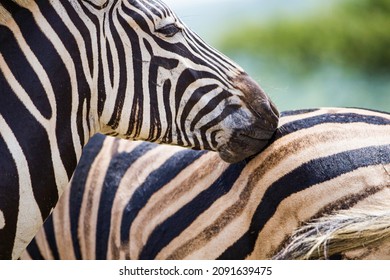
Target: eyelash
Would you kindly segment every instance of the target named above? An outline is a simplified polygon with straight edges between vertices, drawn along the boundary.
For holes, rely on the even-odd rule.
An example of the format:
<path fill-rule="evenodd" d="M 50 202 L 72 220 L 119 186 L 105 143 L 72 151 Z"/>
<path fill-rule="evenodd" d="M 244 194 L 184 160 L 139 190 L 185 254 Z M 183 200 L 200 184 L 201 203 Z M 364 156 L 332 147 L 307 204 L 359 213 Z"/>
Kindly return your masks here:
<path fill-rule="evenodd" d="M 176 34 L 182 30 L 175 24 L 173 23 L 171 24 L 169 24 L 158 29 L 155 31 L 163 35 L 167 37 L 172 37 Z"/>

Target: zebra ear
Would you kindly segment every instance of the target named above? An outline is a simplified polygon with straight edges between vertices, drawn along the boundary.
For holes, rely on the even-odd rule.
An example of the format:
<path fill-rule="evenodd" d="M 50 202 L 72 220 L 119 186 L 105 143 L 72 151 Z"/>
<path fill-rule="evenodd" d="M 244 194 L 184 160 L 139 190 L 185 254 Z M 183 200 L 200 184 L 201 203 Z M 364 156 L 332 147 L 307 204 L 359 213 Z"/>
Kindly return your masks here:
<path fill-rule="evenodd" d="M 108 4 L 110 0 L 83 0 L 86 2 L 91 5 L 95 8 L 97 9 L 101 9 L 105 8 Z"/>

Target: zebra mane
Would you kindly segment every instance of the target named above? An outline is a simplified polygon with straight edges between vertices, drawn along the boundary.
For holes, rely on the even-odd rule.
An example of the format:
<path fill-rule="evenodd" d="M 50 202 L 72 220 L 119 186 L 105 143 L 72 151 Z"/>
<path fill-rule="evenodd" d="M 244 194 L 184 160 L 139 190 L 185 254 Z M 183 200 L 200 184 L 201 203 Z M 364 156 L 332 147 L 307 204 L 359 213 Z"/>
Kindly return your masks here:
<path fill-rule="evenodd" d="M 366 247 L 375 246 L 376 248 L 380 244 L 390 244 L 390 201 L 384 201 L 376 205 L 372 205 L 368 208 L 354 208 L 346 210 L 341 210 L 337 212 L 312 221 L 297 230 L 290 239 L 287 246 L 274 256 L 274 259 L 326 259 L 332 256 Z"/>

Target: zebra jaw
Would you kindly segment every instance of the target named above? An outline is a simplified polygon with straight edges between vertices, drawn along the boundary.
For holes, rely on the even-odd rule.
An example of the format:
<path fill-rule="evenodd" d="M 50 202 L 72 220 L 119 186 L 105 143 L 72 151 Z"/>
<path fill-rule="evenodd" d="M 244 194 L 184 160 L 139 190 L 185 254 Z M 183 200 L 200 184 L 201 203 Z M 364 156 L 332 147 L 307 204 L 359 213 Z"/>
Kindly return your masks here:
<path fill-rule="evenodd" d="M 263 126 L 259 126 L 259 121 L 255 119 L 250 126 L 242 126 L 245 128 L 234 128 L 230 138 L 218 147 L 217 150 L 221 159 L 227 162 L 231 163 L 235 163 L 257 154 L 266 148 L 270 142 L 276 130 L 278 120 L 273 124 L 272 128 L 264 128 Z M 237 116 L 234 120 L 237 121 Z"/>
<path fill-rule="evenodd" d="M 238 162 L 256 154 L 263 150 L 270 141 L 278 126 L 279 118 L 279 113 L 276 107 L 273 103 L 256 82 L 245 73 L 243 73 L 233 80 L 236 89 L 240 91 L 243 96 L 240 98 L 244 105 L 240 110 L 225 120 L 225 127 L 230 127 L 232 132 L 229 139 L 224 144 L 220 145 L 217 149 L 221 158 L 225 161 L 231 163 Z"/>
<path fill-rule="evenodd" d="M 234 163 L 239 162 L 243 160 L 260 152 L 265 149 L 270 141 L 271 136 L 267 139 L 258 139 L 245 135 L 241 135 L 243 136 L 239 138 L 235 138 L 226 144 L 221 146 L 218 150 L 219 155 L 221 159 L 229 163 Z"/>

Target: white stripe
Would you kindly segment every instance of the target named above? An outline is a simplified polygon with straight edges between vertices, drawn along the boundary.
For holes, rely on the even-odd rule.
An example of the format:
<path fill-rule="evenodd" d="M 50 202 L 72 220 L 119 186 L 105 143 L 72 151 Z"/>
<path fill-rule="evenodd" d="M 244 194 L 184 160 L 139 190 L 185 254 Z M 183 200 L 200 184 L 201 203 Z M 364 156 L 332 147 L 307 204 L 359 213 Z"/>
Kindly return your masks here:
<path fill-rule="evenodd" d="M 131 251 L 137 250 L 133 257 L 139 254 L 144 244 L 146 243 L 154 229 L 172 216 L 189 203 L 201 193 L 210 187 L 210 182 L 214 182 L 225 171 L 229 164 L 219 159 L 217 154 L 211 152 L 206 154 L 181 171 L 175 178 L 164 186 L 161 190 L 152 195 L 148 202 L 140 211 L 137 217 L 132 224 L 132 229 L 130 233 L 132 245 L 138 243 L 138 247 L 133 246 Z M 198 174 L 193 170 L 206 171 L 204 174 Z M 207 172 L 210 168 L 211 164 L 214 172 Z M 188 186 L 188 189 L 183 189 L 183 185 Z M 202 227 L 202 225 L 197 226 Z"/>
<path fill-rule="evenodd" d="M 84 12 L 82 8 L 77 1 L 71 1 L 71 4 L 78 14 L 80 19 L 85 25 L 89 32 L 91 41 L 92 61 L 93 73 L 90 72 L 88 62 L 87 50 L 82 36 L 62 5 L 60 1 L 52 1 L 52 5 L 65 24 L 73 35 L 81 51 L 81 55 L 83 66 L 83 70 L 89 86 L 91 90 L 90 109 L 88 120 L 91 122 L 90 130 L 90 135 L 93 135 L 99 129 L 98 114 L 97 110 L 98 106 L 98 89 L 99 57 L 100 56 L 97 38 L 97 31 L 95 26 Z"/>
<path fill-rule="evenodd" d="M 5 219 L 3 211 L 2 212 L 0 208 L 0 230 L 1 230 L 5 227 L 6 223 L 5 224 Z"/>
<path fill-rule="evenodd" d="M 55 209 L 52 214 L 53 223 L 55 239 L 58 251 L 59 257 L 61 260 L 75 259 L 74 251 L 71 232 L 70 214 L 69 203 L 70 190 L 66 190 L 59 200 Z M 42 230 L 43 234 L 46 232 Z M 45 249 L 49 252 L 51 250 Z"/>
<path fill-rule="evenodd" d="M 44 260 L 54 260 L 54 258 L 50 248 L 50 246 L 47 241 L 48 241 L 44 228 L 42 226 L 39 231 L 34 238 L 34 239 L 36 242 L 38 249 L 39 247 L 39 252 Z"/>
<path fill-rule="evenodd" d="M 10 20 L 9 23 L 9 27 L 14 34 L 17 42 L 30 65 L 33 69 L 40 81 L 44 89 L 52 111 L 52 116 L 49 120 L 43 117 L 39 110 L 35 106 L 29 95 L 20 84 L 9 68 L 3 56 L 0 53 L 0 68 L 6 77 L 9 84 L 15 94 L 26 107 L 33 116 L 45 129 L 48 135 L 54 168 L 56 184 L 57 184 L 59 197 L 62 193 L 62 189 L 69 181 L 66 171 L 60 156 L 56 135 L 57 107 L 54 91 L 47 73 L 23 37 L 19 28 L 15 22 Z"/>
<path fill-rule="evenodd" d="M 6 78 L 9 85 L 16 96 L 24 105 L 31 114 L 42 126 L 46 128 L 50 126 L 50 121 L 45 118 L 36 107 L 28 94 L 20 84 L 16 78 L 13 74 L 1 53 L 0 54 L 0 70 Z"/>
<path fill-rule="evenodd" d="M 351 113 L 355 114 L 359 114 L 363 115 L 362 119 L 366 118 L 363 116 L 375 116 L 383 118 L 386 118 L 390 120 L 390 115 L 368 110 L 361 109 L 347 108 L 342 108 L 322 107 L 324 108 L 319 108 L 319 109 L 312 112 L 299 114 L 290 116 L 287 116 L 280 118 L 279 127 L 291 122 L 299 120 L 301 121 L 303 120 L 321 115 L 332 114 L 347 114 Z"/>
<path fill-rule="evenodd" d="M 296 152 L 296 156 L 292 155 L 282 160 L 275 166 L 266 173 L 263 177 L 258 179 L 245 208 L 241 213 L 229 226 L 225 228 L 215 240 L 207 244 L 207 250 L 202 251 L 203 257 L 208 258 L 213 258 L 217 257 L 231 244 L 232 240 L 237 240 L 248 230 L 253 214 L 268 188 L 275 181 L 301 165 L 313 159 L 333 155 L 343 151 L 348 147 L 349 150 L 362 148 L 367 146 L 389 144 L 390 126 L 384 127 L 358 123 L 356 124 L 325 124 L 317 126 L 309 130 L 302 130 L 298 132 L 287 135 L 278 141 L 274 142 L 270 147 L 249 163 L 242 172 L 229 193 L 214 202 L 212 206 L 203 213 L 189 226 L 185 230 L 160 252 L 157 258 L 163 259 L 170 255 L 175 249 L 197 235 L 214 222 L 216 218 L 221 216 L 231 206 L 239 200 L 242 189 L 247 185 L 251 174 L 255 174 L 254 170 L 260 166 L 262 162 L 266 162 L 272 154 L 276 153 L 282 149 L 284 145 L 300 139 L 302 143 L 306 143 L 305 148 Z M 342 131 L 332 138 L 323 143 L 315 144 L 311 144 L 310 141 L 317 141 L 321 135 L 331 135 L 332 131 Z M 198 258 L 199 256 L 195 251 L 193 255 L 189 255 L 188 258 Z M 348 129 L 353 132 L 353 137 L 345 131 Z M 222 237 L 226 234 L 230 239 Z M 367 135 L 367 131 L 370 131 L 370 135 Z"/>
<path fill-rule="evenodd" d="M 116 194 L 113 204 L 112 212 L 111 229 L 120 229 L 123 215 L 123 207 L 126 207 L 127 203 L 132 197 L 134 193 L 142 182 L 155 170 L 159 168 L 168 158 L 181 149 L 178 147 L 174 147 L 167 149 L 161 145 L 149 151 L 135 161 L 126 172 L 121 181 Z M 112 231 L 109 239 L 114 241 L 109 243 L 109 252 L 111 251 L 114 244 L 121 249 L 120 232 L 118 232 L 112 236 Z M 133 239 L 130 238 L 129 250 L 133 253 L 139 249 L 138 244 L 133 243 Z M 145 163 L 147 163 L 147 168 L 145 168 Z M 132 254 L 131 258 L 136 258 Z"/>
<path fill-rule="evenodd" d="M 112 36 L 108 19 L 106 16 L 106 21 L 102 23 L 102 28 L 105 26 L 105 33 L 101 29 L 101 34 L 105 34 L 101 38 L 102 53 L 101 57 L 103 66 L 102 66 L 105 85 L 107 96 L 104 106 L 104 113 L 108 122 L 113 115 L 115 109 L 115 103 L 118 97 L 118 93 L 120 78 L 120 64 L 117 47 L 115 46 L 123 42 L 116 42 Z M 113 76 L 113 83 L 111 83 L 111 80 L 109 68 L 108 57 L 110 55 L 112 56 Z M 113 18 L 117 18 L 116 17 L 115 9 L 112 15 Z M 106 52 L 110 49 L 110 53 Z M 119 118 L 119 115 L 114 117 Z M 107 43 L 108 45 L 109 48 L 107 48 Z M 122 47 L 125 48 L 125 46 Z"/>
<path fill-rule="evenodd" d="M 253 251 L 249 258 L 252 259 L 258 259 L 271 258 L 270 254 L 274 252 L 285 238 L 292 234 L 292 232 L 326 206 L 340 199 L 349 197 L 355 194 L 358 194 L 371 187 L 380 187 L 387 180 L 381 165 L 359 168 L 328 181 L 314 185 L 302 191 L 293 194 L 284 200 L 279 204 L 275 213 L 265 224 L 258 237 Z M 390 176 L 388 182 L 390 184 Z"/>
<path fill-rule="evenodd" d="M 135 92 L 134 94 L 134 67 L 132 57 L 132 45 L 129 38 L 126 33 L 123 27 L 119 22 L 117 13 L 113 20 L 114 24 L 121 39 L 123 44 L 124 50 L 126 70 L 126 88 L 131 90 L 133 92 L 126 92 L 125 97 L 123 104 L 123 108 L 122 113 L 120 118 L 120 122 L 119 126 L 117 130 L 123 135 L 129 130 L 130 122 L 131 109 L 133 106 Z M 123 17 L 122 16 L 123 12 L 122 9 L 118 9 L 119 16 Z"/>
<path fill-rule="evenodd" d="M 77 76 L 75 68 L 74 62 L 71 55 L 63 44 L 59 36 L 51 26 L 41 12 L 38 6 L 35 2 L 31 2 L 26 8 L 31 11 L 37 24 L 40 28 L 42 32 L 53 45 L 64 64 L 66 68 L 70 78 L 72 90 L 72 103 L 71 126 L 73 142 L 77 159 L 79 159 L 81 155 L 82 148 L 80 140 L 78 137 L 77 128 L 77 111 L 79 103 L 79 92 L 77 80 Z M 60 176 L 55 177 L 67 178 L 66 181 L 64 180 L 59 184 L 56 185 L 60 187 L 59 188 L 63 187 L 68 183 L 69 179 L 67 176 L 64 168 L 56 168 L 54 169 L 60 171 Z M 53 151 L 53 162 L 61 162 L 59 152 Z M 62 189 L 59 189 L 59 193 L 62 193 Z"/>
<path fill-rule="evenodd" d="M 12 257 L 14 259 L 19 257 L 19 256 L 34 236 L 43 223 L 40 210 L 36 202 L 33 192 L 30 174 L 27 160 L 13 132 L 4 119 L 0 114 L 0 126 L 1 128 L 0 133 L 12 155 L 17 168 L 19 183 L 19 207 L 15 242 Z"/>

